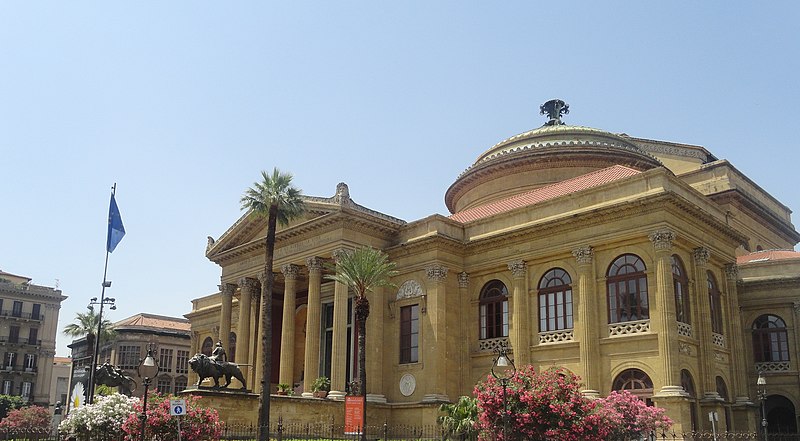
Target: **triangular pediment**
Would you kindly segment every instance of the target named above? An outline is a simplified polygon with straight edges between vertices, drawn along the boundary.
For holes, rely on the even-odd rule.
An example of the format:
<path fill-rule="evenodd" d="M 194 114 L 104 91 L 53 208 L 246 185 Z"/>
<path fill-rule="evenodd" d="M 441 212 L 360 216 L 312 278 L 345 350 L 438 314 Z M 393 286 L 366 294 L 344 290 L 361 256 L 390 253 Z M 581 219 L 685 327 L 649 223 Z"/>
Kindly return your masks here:
<path fill-rule="evenodd" d="M 285 226 L 278 225 L 277 233 L 280 237 L 282 232 L 306 230 L 316 224 L 324 223 L 326 219 L 348 213 L 362 217 L 366 217 L 385 225 L 396 228 L 405 225 L 405 221 L 364 207 L 351 200 L 349 196 L 349 191 L 346 184 L 340 183 L 334 196 L 328 198 L 311 196 L 302 196 L 306 210 L 299 218 L 295 219 Z M 210 237 L 206 253 L 206 257 L 213 261 L 217 261 L 219 256 L 229 251 L 259 242 L 264 240 L 267 232 L 268 220 L 265 216 L 259 216 L 249 210 L 241 216 L 231 227 L 216 240 Z"/>

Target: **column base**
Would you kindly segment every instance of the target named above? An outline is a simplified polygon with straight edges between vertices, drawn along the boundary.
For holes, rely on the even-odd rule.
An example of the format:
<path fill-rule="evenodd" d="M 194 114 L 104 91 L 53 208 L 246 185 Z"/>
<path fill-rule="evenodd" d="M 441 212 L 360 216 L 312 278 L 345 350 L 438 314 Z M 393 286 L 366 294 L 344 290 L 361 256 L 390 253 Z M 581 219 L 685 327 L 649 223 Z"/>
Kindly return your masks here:
<path fill-rule="evenodd" d="M 386 404 L 387 402 L 385 395 L 381 394 L 370 394 L 368 393 L 366 398 L 367 402 L 374 403 Z"/>
<path fill-rule="evenodd" d="M 429 403 L 444 402 L 449 403 L 450 401 L 446 394 L 427 394 L 423 396 L 422 403 Z"/>
<path fill-rule="evenodd" d="M 745 396 L 737 396 L 735 399 L 734 407 L 747 407 L 752 406 L 755 404 L 754 403 L 749 397 Z"/>
<path fill-rule="evenodd" d="M 582 390 L 581 393 L 585 398 L 593 399 L 597 399 L 601 397 L 599 391 L 588 389 L 586 390 Z"/>
<path fill-rule="evenodd" d="M 655 393 L 654 397 L 687 397 L 689 396 L 681 386 L 674 386 L 671 385 L 667 386 L 663 386 L 661 390 L 656 394 Z"/>
<path fill-rule="evenodd" d="M 301 395 L 301 397 L 306 398 L 312 398 L 314 396 L 313 393 L 314 392 L 303 392 Z"/>
<path fill-rule="evenodd" d="M 342 391 L 335 391 L 333 390 L 328 392 L 327 398 L 331 400 L 340 401 L 344 401 L 344 399 L 346 395 L 346 393 Z"/>
<path fill-rule="evenodd" d="M 709 403 L 722 402 L 723 400 L 721 396 L 716 392 L 706 392 L 701 400 L 702 403 Z"/>

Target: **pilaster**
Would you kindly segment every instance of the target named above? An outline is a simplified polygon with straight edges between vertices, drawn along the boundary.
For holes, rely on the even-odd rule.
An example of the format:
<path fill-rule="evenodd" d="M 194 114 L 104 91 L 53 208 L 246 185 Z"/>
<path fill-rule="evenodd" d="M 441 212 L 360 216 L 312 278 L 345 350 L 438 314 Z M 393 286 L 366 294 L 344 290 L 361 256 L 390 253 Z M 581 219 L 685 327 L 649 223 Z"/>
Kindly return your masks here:
<path fill-rule="evenodd" d="M 447 365 L 453 346 L 448 344 L 447 320 L 447 303 L 446 282 L 449 269 L 441 264 L 433 264 L 426 267 L 426 273 L 428 280 L 427 298 L 428 314 L 434 335 L 432 340 L 434 344 L 425 350 L 426 358 L 432 361 L 430 368 L 435 378 L 432 384 L 432 388 L 423 397 L 422 402 L 430 402 L 449 401 L 447 394 L 447 372 L 452 372 Z M 428 367 L 426 362 L 426 372 Z"/>
<path fill-rule="evenodd" d="M 527 265 L 525 261 L 521 260 L 514 260 L 508 264 L 508 268 L 512 274 L 511 319 L 509 333 L 510 340 L 516 363 L 522 366 L 530 364 L 530 328 L 527 286 Z"/>
<path fill-rule="evenodd" d="M 459 315 L 460 338 L 458 339 L 459 361 L 459 366 L 469 366 L 470 361 L 469 352 L 470 333 L 469 324 L 472 321 L 467 318 L 474 314 L 469 294 L 469 273 L 462 272 L 457 275 L 459 298 L 458 305 Z M 469 369 L 458 369 L 461 374 L 459 381 L 458 390 L 462 390 L 472 384 L 469 374 Z"/>
<path fill-rule="evenodd" d="M 752 402 L 749 397 L 749 389 L 748 385 L 744 346 L 742 338 L 742 329 L 738 291 L 738 267 L 734 264 L 729 264 L 725 266 L 726 284 L 729 300 L 731 329 L 739 330 L 736 335 L 730 335 L 730 342 L 732 354 L 739 354 L 741 355 L 731 357 L 731 361 L 733 373 L 733 394 L 735 397 L 736 405 L 743 406 L 748 405 Z"/>
<path fill-rule="evenodd" d="M 600 384 L 598 368 L 596 361 L 600 359 L 597 310 L 594 279 L 594 252 L 592 246 L 584 246 L 573 250 L 572 253 L 576 260 L 577 266 L 577 290 L 573 288 L 573 305 L 577 312 L 577 317 L 573 320 L 575 333 L 579 340 L 581 365 L 583 369 L 584 386 L 583 395 L 589 397 L 599 397 L 599 388 Z"/>
<path fill-rule="evenodd" d="M 712 336 L 711 321 L 707 319 L 699 319 L 697 323 L 699 347 L 699 356 L 701 371 L 700 385 L 704 399 L 714 400 L 719 398 L 716 388 L 714 372 L 714 350 L 712 344 Z M 698 318 L 706 318 L 710 316 L 710 303 L 707 279 L 708 263 L 711 254 L 704 246 L 693 249 L 693 259 L 695 270 L 695 279 L 696 297 L 699 311 Z"/>

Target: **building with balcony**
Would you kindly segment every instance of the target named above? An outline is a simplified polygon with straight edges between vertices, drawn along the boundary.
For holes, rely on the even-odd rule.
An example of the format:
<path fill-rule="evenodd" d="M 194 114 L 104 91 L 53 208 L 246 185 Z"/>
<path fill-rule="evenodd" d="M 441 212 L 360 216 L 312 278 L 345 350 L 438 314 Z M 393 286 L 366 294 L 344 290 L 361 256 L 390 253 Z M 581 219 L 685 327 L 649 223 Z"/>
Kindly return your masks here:
<path fill-rule="evenodd" d="M 98 365 L 108 361 L 134 379 L 139 386 L 133 393 L 134 396 L 142 396 L 143 390 L 137 369 L 141 361 L 146 355 L 149 346 L 159 366 L 159 374 L 152 382 L 152 387 L 162 394 L 178 393 L 187 387 L 189 369 L 190 329 L 188 320 L 146 313 L 140 313 L 128 318 L 115 322 L 111 328 L 116 332 L 113 341 L 102 343 Z M 84 377 L 91 364 L 91 349 L 86 343 L 86 338 L 81 338 L 73 341 L 68 347 L 72 350 L 72 355 L 75 365 L 73 376 L 73 385 L 77 378 Z"/>
<path fill-rule="evenodd" d="M 59 289 L 33 284 L 30 278 L 0 271 L 0 348 L 3 358 L 0 368 L 0 394 L 21 396 L 33 403 L 46 406 L 50 404 L 50 388 L 56 341 L 58 316 L 62 301 L 67 298 Z"/>
<path fill-rule="evenodd" d="M 190 314 L 193 352 L 207 352 L 221 339 L 231 359 L 242 364 L 247 383 L 258 391 L 261 376 L 260 305 L 267 294 L 273 299 L 272 388 L 278 383 L 294 384 L 303 393 L 294 400 L 310 399 L 312 380 L 323 374 L 331 379 L 330 399 L 343 399 L 348 383 L 356 377 L 358 360 L 351 291 L 326 277 L 339 252 L 366 245 L 384 250 L 397 265 L 396 288 L 369 293 L 370 313 L 367 323 L 367 397 L 378 415 L 393 424 L 435 423 L 438 404 L 471 394 L 475 384 L 488 376 L 498 345 L 509 345 L 517 366 L 531 365 L 540 370 L 560 365 L 582 377 L 584 395 L 597 398 L 623 388 L 668 411 L 677 431 L 712 430 L 706 414 L 717 411 L 722 431 L 755 431 L 760 420 L 756 379 L 761 371 L 767 380 L 766 408 L 770 431 L 796 432 L 800 397 L 800 325 L 800 254 L 791 250 L 800 239 L 791 221 L 791 210 L 728 162 L 701 146 L 641 138 L 561 123 L 564 103 L 554 99 L 543 106 L 550 119 L 542 126 L 505 139 L 478 156 L 443 194 L 450 213 L 407 222 L 355 203 L 346 184 L 340 182 L 333 197 L 305 196 L 306 215 L 277 231 L 274 259 L 275 290 L 262 293 L 267 221 L 248 212 L 208 246 L 205 256 L 220 266 L 222 283 L 214 293 L 194 300 Z"/>

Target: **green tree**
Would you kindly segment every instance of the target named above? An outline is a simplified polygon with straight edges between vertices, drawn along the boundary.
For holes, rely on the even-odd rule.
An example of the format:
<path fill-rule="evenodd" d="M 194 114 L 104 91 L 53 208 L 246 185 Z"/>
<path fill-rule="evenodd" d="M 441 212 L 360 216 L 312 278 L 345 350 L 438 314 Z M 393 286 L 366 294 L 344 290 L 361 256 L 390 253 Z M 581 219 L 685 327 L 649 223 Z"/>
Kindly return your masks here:
<path fill-rule="evenodd" d="M 446 439 L 472 440 L 476 439 L 478 433 L 476 426 L 478 419 L 478 412 L 477 399 L 466 396 L 461 396 L 456 403 L 452 404 L 448 403 L 442 404 L 438 409 L 446 414 L 438 417 L 438 421 L 446 433 Z"/>
<path fill-rule="evenodd" d="M 335 274 L 326 277 L 344 284 L 353 290 L 355 295 L 354 306 L 356 323 L 358 335 L 358 352 L 359 386 L 360 392 L 364 399 L 364 403 L 362 421 L 366 427 L 366 412 L 367 377 L 366 372 L 366 321 L 369 315 L 369 303 L 366 293 L 380 287 L 391 286 L 390 278 L 397 274 L 394 262 L 390 262 L 387 255 L 381 251 L 367 246 L 352 251 L 348 251 L 336 256 Z M 366 441 L 366 430 L 362 429 L 361 438 Z"/>
<path fill-rule="evenodd" d="M 23 398 L 19 396 L 5 395 L 0 395 L 0 420 L 4 419 L 10 411 L 27 406 L 28 404 Z"/>
<path fill-rule="evenodd" d="M 93 354 L 95 338 L 98 329 L 99 313 L 96 313 L 93 307 L 89 306 L 87 312 L 83 313 L 76 313 L 75 321 L 66 325 L 62 331 L 63 334 L 74 339 L 85 337 L 89 348 L 89 353 Z M 114 339 L 115 333 L 112 327 L 112 322 L 104 318 L 100 327 L 100 340 L 101 344 Z"/>
<path fill-rule="evenodd" d="M 261 302 L 261 312 L 263 333 L 262 342 L 263 365 L 261 398 L 259 404 L 259 441 L 267 441 L 269 437 L 270 383 L 272 372 L 271 354 L 272 330 L 272 292 L 274 283 L 273 264 L 276 229 L 278 221 L 282 225 L 286 225 L 293 219 L 299 216 L 304 210 L 302 191 L 291 185 L 292 175 L 287 173 L 282 173 L 275 167 L 271 176 L 265 171 L 261 172 L 262 179 L 246 190 L 240 201 L 242 210 L 250 210 L 253 216 L 262 217 L 267 217 L 268 226 L 265 241 L 265 262 L 264 271 L 266 279 L 262 285 Z"/>

